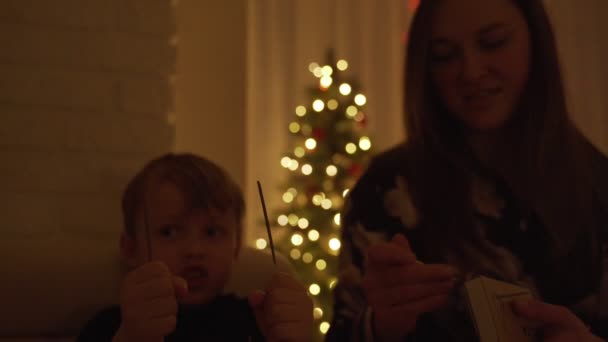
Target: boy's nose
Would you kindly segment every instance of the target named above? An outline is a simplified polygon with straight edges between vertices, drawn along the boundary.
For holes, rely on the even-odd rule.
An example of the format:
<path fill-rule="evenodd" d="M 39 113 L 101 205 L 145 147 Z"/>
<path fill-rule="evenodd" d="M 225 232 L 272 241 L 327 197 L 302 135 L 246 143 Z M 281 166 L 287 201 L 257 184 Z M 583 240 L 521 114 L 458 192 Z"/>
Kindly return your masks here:
<path fill-rule="evenodd" d="M 208 249 L 204 240 L 200 238 L 192 236 L 194 237 L 190 237 L 184 241 L 183 248 L 183 252 L 188 256 L 198 256 L 198 257 L 206 255 Z"/>

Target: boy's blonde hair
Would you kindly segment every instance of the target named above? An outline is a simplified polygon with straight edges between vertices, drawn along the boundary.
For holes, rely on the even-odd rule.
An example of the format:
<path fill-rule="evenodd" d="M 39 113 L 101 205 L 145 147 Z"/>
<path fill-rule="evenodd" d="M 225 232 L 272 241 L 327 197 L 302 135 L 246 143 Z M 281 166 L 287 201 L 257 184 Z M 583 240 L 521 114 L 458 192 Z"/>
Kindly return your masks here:
<path fill-rule="evenodd" d="M 123 194 L 122 201 L 122 206 L 124 230 L 129 237 L 135 237 L 137 212 L 142 209 L 143 200 L 150 187 L 161 182 L 169 182 L 178 188 L 183 195 L 187 207 L 206 210 L 215 209 L 224 213 L 231 212 L 235 215 L 238 223 L 237 241 L 240 246 L 242 231 L 242 220 L 244 215 L 245 207 L 243 196 L 239 187 L 231 178 L 224 169 L 207 159 L 193 154 L 177 154 L 169 153 L 151 161 L 141 170 L 134 177 L 128 184 Z"/>

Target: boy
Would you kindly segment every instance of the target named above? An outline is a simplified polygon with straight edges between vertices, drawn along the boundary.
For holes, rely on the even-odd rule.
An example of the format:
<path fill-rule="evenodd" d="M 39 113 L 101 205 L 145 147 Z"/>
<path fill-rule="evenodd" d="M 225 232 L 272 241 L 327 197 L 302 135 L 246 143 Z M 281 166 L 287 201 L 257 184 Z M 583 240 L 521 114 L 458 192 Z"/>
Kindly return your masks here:
<path fill-rule="evenodd" d="M 152 161 L 141 170 L 127 186 L 122 201 L 124 228 L 120 243 L 121 251 L 132 271 L 126 275 L 121 288 L 120 307 L 110 308 L 98 314 L 83 330 L 78 341 L 112 341 L 116 342 L 153 341 L 201 341 L 310 341 L 312 333 L 312 302 L 301 285 L 289 275 L 276 273 L 267 289 L 251 294 L 248 299 L 239 299 L 231 295 L 222 295 L 222 291 L 229 278 L 234 261 L 240 250 L 244 201 L 238 187 L 221 168 L 206 159 L 190 154 L 169 154 Z"/>

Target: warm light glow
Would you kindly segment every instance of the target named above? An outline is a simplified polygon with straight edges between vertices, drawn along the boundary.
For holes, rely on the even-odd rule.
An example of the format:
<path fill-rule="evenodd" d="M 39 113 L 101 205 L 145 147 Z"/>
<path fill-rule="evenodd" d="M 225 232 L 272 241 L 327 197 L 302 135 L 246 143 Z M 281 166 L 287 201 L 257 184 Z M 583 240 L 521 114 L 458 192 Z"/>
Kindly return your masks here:
<path fill-rule="evenodd" d="M 291 162 L 291 158 L 287 157 L 283 157 L 281 160 L 281 164 L 284 168 L 288 168 L 290 166 Z"/>
<path fill-rule="evenodd" d="M 308 236 L 309 240 L 313 241 L 317 241 L 319 239 L 320 235 L 318 231 L 313 229 L 308 232 Z"/>
<path fill-rule="evenodd" d="M 308 228 L 309 224 L 309 221 L 305 218 L 300 218 L 298 222 L 298 227 L 302 229 L 304 229 Z"/>
<path fill-rule="evenodd" d="M 322 259 L 320 259 L 316 261 L 315 265 L 318 270 L 322 271 L 326 269 L 327 265 L 326 261 Z"/>
<path fill-rule="evenodd" d="M 341 222 L 341 217 L 340 213 L 337 213 L 334 217 L 334 223 L 339 226 Z"/>
<path fill-rule="evenodd" d="M 330 280 L 329 285 L 328 284 L 329 289 L 333 289 L 337 283 L 337 279 L 336 278 L 332 278 L 334 279 Z"/>
<path fill-rule="evenodd" d="M 297 116 L 301 117 L 305 116 L 306 112 L 307 112 L 305 107 L 300 105 L 301 106 L 296 107 L 296 108 L 295 112 Z"/>
<path fill-rule="evenodd" d="M 290 122 L 289 128 L 290 132 L 295 134 L 299 132 L 301 127 L 300 128 L 300 124 L 296 122 L 292 122 L 291 124 Z"/>
<path fill-rule="evenodd" d="M 360 138 L 359 143 L 359 148 L 365 151 L 369 150 L 371 147 L 371 141 L 368 137 L 364 136 Z"/>
<path fill-rule="evenodd" d="M 292 171 L 294 171 L 298 169 L 299 168 L 299 164 L 297 160 L 293 159 L 291 159 L 288 168 Z"/>
<path fill-rule="evenodd" d="M 280 215 L 277 220 L 280 226 L 284 226 L 288 224 L 289 222 L 288 217 L 285 215 Z"/>
<path fill-rule="evenodd" d="M 358 106 L 362 106 L 366 104 L 366 100 L 367 101 L 365 96 L 361 94 L 357 94 L 354 99 L 355 102 Z"/>
<path fill-rule="evenodd" d="M 322 75 L 325 76 L 331 76 L 333 74 L 333 70 L 331 66 L 327 65 L 322 67 Z"/>
<path fill-rule="evenodd" d="M 314 62 L 313 62 L 309 64 L 309 70 L 312 74 L 316 68 L 320 68 L 319 67 L 318 63 Z"/>
<path fill-rule="evenodd" d="M 333 204 L 331 200 L 326 198 L 322 200 L 321 205 L 322 208 L 327 210 L 331 208 Z"/>
<path fill-rule="evenodd" d="M 330 179 L 326 179 L 323 183 L 323 189 L 328 192 L 333 190 L 334 186 L 334 181 Z"/>
<path fill-rule="evenodd" d="M 299 158 L 302 158 L 305 154 L 305 149 L 299 146 L 294 149 L 294 155 Z"/>
<path fill-rule="evenodd" d="M 312 105 L 313 109 L 317 112 L 321 112 L 324 109 L 325 105 L 323 101 L 319 99 L 318 99 L 314 101 Z"/>
<path fill-rule="evenodd" d="M 328 244 L 330 249 L 334 251 L 338 251 L 341 247 L 341 243 L 339 239 L 335 238 L 331 238 Z"/>
<path fill-rule="evenodd" d="M 337 100 L 333 99 L 332 99 L 327 102 L 327 108 L 331 110 L 336 110 L 339 104 Z"/>
<path fill-rule="evenodd" d="M 357 107 L 353 105 L 347 107 L 346 112 L 347 116 L 351 118 L 354 118 L 357 114 L 359 112 Z"/>
<path fill-rule="evenodd" d="M 349 154 L 354 154 L 357 150 L 357 148 L 355 144 L 353 143 L 348 143 L 345 147 L 346 152 Z"/>
<path fill-rule="evenodd" d="M 321 87 L 325 88 L 329 88 L 333 82 L 333 79 L 329 76 L 324 76 L 320 79 L 320 83 Z"/>
<path fill-rule="evenodd" d="M 339 90 L 342 95 L 346 96 L 350 94 L 352 90 L 351 86 L 349 84 L 345 83 L 344 83 L 340 85 Z"/>
<path fill-rule="evenodd" d="M 313 258 L 312 254 L 311 254 L 307 252 L 303 254 L 302 259 L 306 264 L 307 262 L 307 264 L 312 262 L 313 260 Z"/>
<path fill-rule="evenodd" d="M 309 138 L 305 141 L 305 145 L 307 149 L 312 150 L 316 148 L 317 144 L 316 140 L 313 138 Z"/>
<path fill-rule="evenodd" d="M 317 307 L 313 309 L 313 315 L 315 319 L 321 319 L 323 316 L 323 310 L 321 308 Z"/>
<path fill-rule="evenodd" d="M 294 196 L 296 196 L 298 193 L 296 189 L 292 187 L 293 188 L 290 188 L 286 191 L 292 194 Z"/>
<path fill-rule="evenodd" d="M 317 194 L 313 196 L 312 200 L 313 204 L 317 206 L 321 205 L 321 204 L 323 200 L 323 196 Z"/>
<path fill-rule="evenodd" d="M 326 169 L 326 171 L 327 175 L 332 177 L 336 175 L 338 171 L 337 167 L 333 165 L 329 165 Z"/>
<path fill-rule="evenodd" d="M 298 234 L 293 234 L 291 238 L 291 243 L 295 246 L 299 246 L 303 243 L 303 239 L 302 235 Z"/>
<path fill-rule="evenodd" d="M 364 112 L 359 111 L 355 117 L 354 118 L 355 121 L 358 122 L 362 122 L 365 117 L 366 116 L 362 113 Z"/>
<path fill-rule="evenodd" d="M 296 226 L 299 219 L 299 217 L 298 216 L 294 214 L 290 214 L 288 217 L 288 223 L 292 226 Z"/>
<path fill-rule="evenodd" d="M 342 196 L 345 197 L 346 197 L 350 190 L 349 189 L 345 189 L 347 190 L 344 190 Z"/>
<path fill-rule="evenodd" d="M 267 243 L 265 239 L 264 239 L 261 238 L 256 240 L 256 248 L 260 250 L 262 250 L 266 248 L 267 247 Z"/>
<path fill-rule="evenodd" d="M 337 62 L 337 68 L 341 71 L 345 71 L 348 67 L 348 63 L 347 61 L 342 59 Z"/>
<path fill-rule="evenodd" d="M 320 286 L 317 284 L 314 283 L 309 286 L 309 293 L 315 296 L 319 294 L 321 290 Z"/>
<path fill-rule="evenodd" d="M 290 257 L 295 260 L 299 259 L 301 257 L 301 253 L 297 248 L 296 250 L 295 248 L 290 251 Z"/>
<path fill-rule="evenodd" d="M 294 197 L 295 196 L 291 193 L 287 192 L 283 194 L 282 198 L 285 203 L 291 203 L 293 201 Z"/>
<path fill-rule="evenodd" d="M 301 170 L 304 175 L 310 175 L 312 173 L 313 169 L 311 165 L 310 164 L 306 164 L 302 166 L 302 170 Z"/>
<path fill-rule="evenodd" d="M 310 135 L 312 131 L 312 127 L 310 125 L 306 124 L 302 124 L 301 132 L 305 135 Z"/>
<path fill-rule="evenodd" d="M 323 76 L 322 69 L 320 66 L 316 68 L 313 71 L 314 76 L 318 78 L 321 78 Z"/>
<path fill-rule="evenodd" d="M 319 329 L 322 334 L 326 334 L 330 328 L 330 324 L 327 322 L 322 322 L 319 327 Z"/>

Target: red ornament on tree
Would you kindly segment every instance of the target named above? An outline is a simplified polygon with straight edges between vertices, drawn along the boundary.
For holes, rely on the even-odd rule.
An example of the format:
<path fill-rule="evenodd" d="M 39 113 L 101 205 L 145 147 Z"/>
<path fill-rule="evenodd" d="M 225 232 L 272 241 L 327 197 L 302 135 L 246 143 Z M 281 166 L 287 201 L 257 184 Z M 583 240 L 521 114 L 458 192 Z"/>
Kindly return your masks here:
<path fill-rule="evenodd" d="M 358 178 L 362 173 L 363 169 L 361 165 L 356 163 L 353 163 L 350 167 L 348 171 L 349 175 L 355 178 Z"/>
<path fill-rule="evenodd" d="M 311 185 L 306 187 L 306 193 L 307 197 L 312 198 L 313 196 L 314 195 L 320 192 L 320 187 L 315 185 Z"/>
<path fill-rule="evenodd" d="M 362 128 L 363 128 L 367 127 L 367 123 L 368 123 L 366 115 L 365 117 L 364 115 L 360 121 L 358 121 L 358 126 Z"/>
<path fill-rule="evenodd" d="M 318 128 L 314 128 L 312 132 L 312 136 L 318 141 L 322 141 L 325 139 L 326 135 L 326 133 L 324 129 L 320 128 L 316 127 Z"/>

